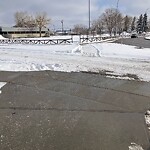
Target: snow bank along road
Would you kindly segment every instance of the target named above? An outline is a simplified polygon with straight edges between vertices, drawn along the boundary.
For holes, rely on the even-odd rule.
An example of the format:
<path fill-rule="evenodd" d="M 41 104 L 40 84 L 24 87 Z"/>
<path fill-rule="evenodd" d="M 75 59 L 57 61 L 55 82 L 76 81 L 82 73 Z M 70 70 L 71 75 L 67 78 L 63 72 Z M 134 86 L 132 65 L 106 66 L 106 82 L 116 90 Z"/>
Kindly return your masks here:
<path fill-rule="evenodd" d="M 150 147 L 150 139 L 144 116 L 145 112 L 149 109 L 150 103 L 150 83 L 144 82 L 121 80 L 107 78 L 98 74 L 74 73 L 70 73 L 47 71 L 37 72 L 0 72 L 0 82 L 7 82 L 7 84 L 1 88 L 2 92 L 0 95 L 0 150 L 24 150 L 22 149 L 31 150 L 35 149 L 44 150 L 101 150 L 148 150 Z"/>
<path fill-rule="evenodd" d="M 76 72 L 83 71 L 103 73 L 107 76 L 112 78 L 116 78 L 135 79 L 145 81 L 150 81 L 150 48 L 139 49 L 134 46 L 129 46 L 120 44 L 112 43 L 96 43 L 83 45 L 79 45 L 76 41 L 75 43 L 68 45 L 20 45 L 8 44 L 0 45 L 0 71 L 31 71 L 50 70 L 70 72 L 72 71 Z"/>

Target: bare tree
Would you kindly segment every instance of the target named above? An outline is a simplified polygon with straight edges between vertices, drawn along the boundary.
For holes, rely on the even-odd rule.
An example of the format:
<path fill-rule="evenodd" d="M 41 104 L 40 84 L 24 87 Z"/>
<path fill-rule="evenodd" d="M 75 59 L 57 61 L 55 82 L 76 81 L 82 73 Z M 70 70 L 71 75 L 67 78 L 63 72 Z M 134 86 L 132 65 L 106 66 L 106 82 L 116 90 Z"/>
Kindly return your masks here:
<path fill-rule="evenodd" d="M 102 17 L 103 20 L 108 31 L 111 37 L 112 35 L 112 33 L 115 28 L 116 24 L 116 14 L 117 10 L 113 8 L 108 8 L 110 9 L 106 9 L 104 13 L 103 13 L 101 17 Z"/>
<path fill-rule="evenodd" d="M 124 17 L 124 29 L 123 30 L 127 32 L 128 32 L 129 29 L 131 29 L 132 19 L 132 17 L 127 15 Z"/>
<path fill-rule="evenodd" d="M 30 29 L 31 28 L 37 27 L 36 21 L 34 17 L 35 16 L 30 15 L 29 14 L 26 18 L 25 26 Z"/>
<path fill-rule="evenodd" d="M 123 30 L 123 15 L 122 14 L 118 12 L 117 17 L 117 24 L 116 25 L 117 29 L 116 33 L 118 33 L 120 35 Z"/>
<path fill-rule="evenodd" d="M 122 15 L 117 9 L 113 8 L 108 8 L 110 9 L 106 9 L 105 11 L 101 16 L 102 19 L 108 32 L 109 32 L 110 36 L 112 36 L 112 32 L 114 32 L 114 36 L 117 32 L 120 32 L 122 25 Z"/>
<path fill-rule="evenodd" d="M 50 19 L 48 18 L 46 13 L 44 12 L 42 13 L 37 14 L 35 18 L 37 27 L 39 28 L 40 36 L 41 37 L 42 28 L 48 27 L 46 26 L 50 23 Z"/>
<path fill-rule="evenodd" d="M 102 19 L 102 18 L 99 17 L 98 19 L 93 21 L 92 26 L 91 28 L 93 32 L 97 32 L 96 33 L 101 35 L 104 28 L 104 23 Z"/>
<path fill-rule="evenodd" d="M 30 28 L 28 29 L 33 28 L 37 26 L 36 23 L 35 18 L 31 15 L 30 15 L 26 12 L 16 12 L 14 16 L 15 18 L 15 23 L 16 23 L 15 27 L 21 27 Z"/>
<path fill-rule="evenodd" d="M 88 30 L 86 26 L 81 24 L 76 24 L 73 29 L 73 33 L 74 32 L 77 34 L 87 34 L 88 32 Z"/>
<path fill-rule="evenodd" d="M 14 14 L 15 20 L 15 27 L 25 27 L 25 24 L 27 20 L 27 16 L 28 16 L 27 12 L 17 12 Z"/>

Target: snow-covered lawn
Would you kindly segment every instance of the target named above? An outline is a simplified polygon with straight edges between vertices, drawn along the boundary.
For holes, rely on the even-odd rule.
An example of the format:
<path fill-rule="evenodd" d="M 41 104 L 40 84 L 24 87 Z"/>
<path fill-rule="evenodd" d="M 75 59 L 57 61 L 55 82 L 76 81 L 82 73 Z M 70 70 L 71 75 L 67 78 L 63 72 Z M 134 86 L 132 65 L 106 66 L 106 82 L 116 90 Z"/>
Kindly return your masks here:
<path fill-rule="evenodd" d="M 96 43 L 83 45 L 79 45 L 77 41 L 76 43 L 65 45 L 24 45 L 6 44 L 0 45 L 0 72 L 5 70 L 10 71 L 32 71 L 47 70 L 64 71 L 68 72 L 75 71 L 90 71 L 97 72 L 102 71 L 109 72 L 109 76 L 114 77 L 120 76 L 125 77 L 124 75 L 128 74 L 132 75 L 137 75 L 140 80 L 146 81 L 150 81 L 150 49 L 138 49 L 133 46 L 129 46 L 118 44 L 103 42 L 105 43 Z"/>

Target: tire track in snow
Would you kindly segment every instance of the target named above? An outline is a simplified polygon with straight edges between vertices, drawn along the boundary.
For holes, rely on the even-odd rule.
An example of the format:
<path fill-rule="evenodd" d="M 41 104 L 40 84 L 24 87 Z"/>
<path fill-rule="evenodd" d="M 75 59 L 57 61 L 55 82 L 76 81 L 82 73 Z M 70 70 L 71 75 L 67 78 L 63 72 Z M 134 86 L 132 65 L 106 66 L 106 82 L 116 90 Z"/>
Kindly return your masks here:
<path fill-rule="evenodd" d="M 97 56 L 100 57 L 102 56 L 102 50 L 101 52 L 102 48 L 103 50 L 102 45 L 100 50 L 97 46 L 96 48 L 96 45 L 91 44 L 91 46 L 95 48 L 97 52 Z M 100 47 L 100 46 L 99 45 L 99 47 Z"/>

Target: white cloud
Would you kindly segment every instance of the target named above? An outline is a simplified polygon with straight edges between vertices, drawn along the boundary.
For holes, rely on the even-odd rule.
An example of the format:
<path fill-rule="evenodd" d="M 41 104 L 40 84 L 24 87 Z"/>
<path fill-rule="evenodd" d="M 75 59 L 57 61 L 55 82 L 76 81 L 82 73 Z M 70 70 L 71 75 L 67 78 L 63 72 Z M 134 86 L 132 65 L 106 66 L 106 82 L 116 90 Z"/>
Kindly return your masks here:
<path fill-rule="evenodd" d="M 150 6 L 150 1 L 148 0 L 135 0 L 137 1 L 133 0 L 120 0 L 120 6 L 123 10 L 124 13 L 132 15 L 139 16 L 140 14 L 144 14 L 146 11 L 147 10 L 147 13 L 150 14 L 150 9 L 149 10 L 146 9 L 150 8 L 149 6 Z"/>
<path fill-rule="evenodd" d="M 53 21 L 53 24 L 57 27 L 61 26 L 60 20 L 64 19 L 64 26 L 67 27 L 72 26 L 77 23 L 82 23 L 86 25 L 88 25 L 88 0 L 54 0 L 56 1 L 48 0 L 25 0 L 27 1 L 21 0 L 17 0 L 9 1 L 11 0 L 6 0 L 1 3 L 0 16 L 0 22 L 1 26 L 8 25 L 14 25 L 14 13 L 17 11 L 27 11 L 34 14 L 38 12 L 43 12 L 43 11 L 47 13 L 49 17 L 51 17 Z M 145 12 L 150 4 L 150 0 L 123 0 L 119 0 L 119 10 L 125 14 L 139 16 L 140 14 Z M 117 1 L 118 0 L 91 0 L 91 15 L 92 19 L 94 19 L 98 17 L 105 9 L 106 8 L 112 7 L 116 7 Z M 150 8 L 147 12 L 150 14 Z"/>

